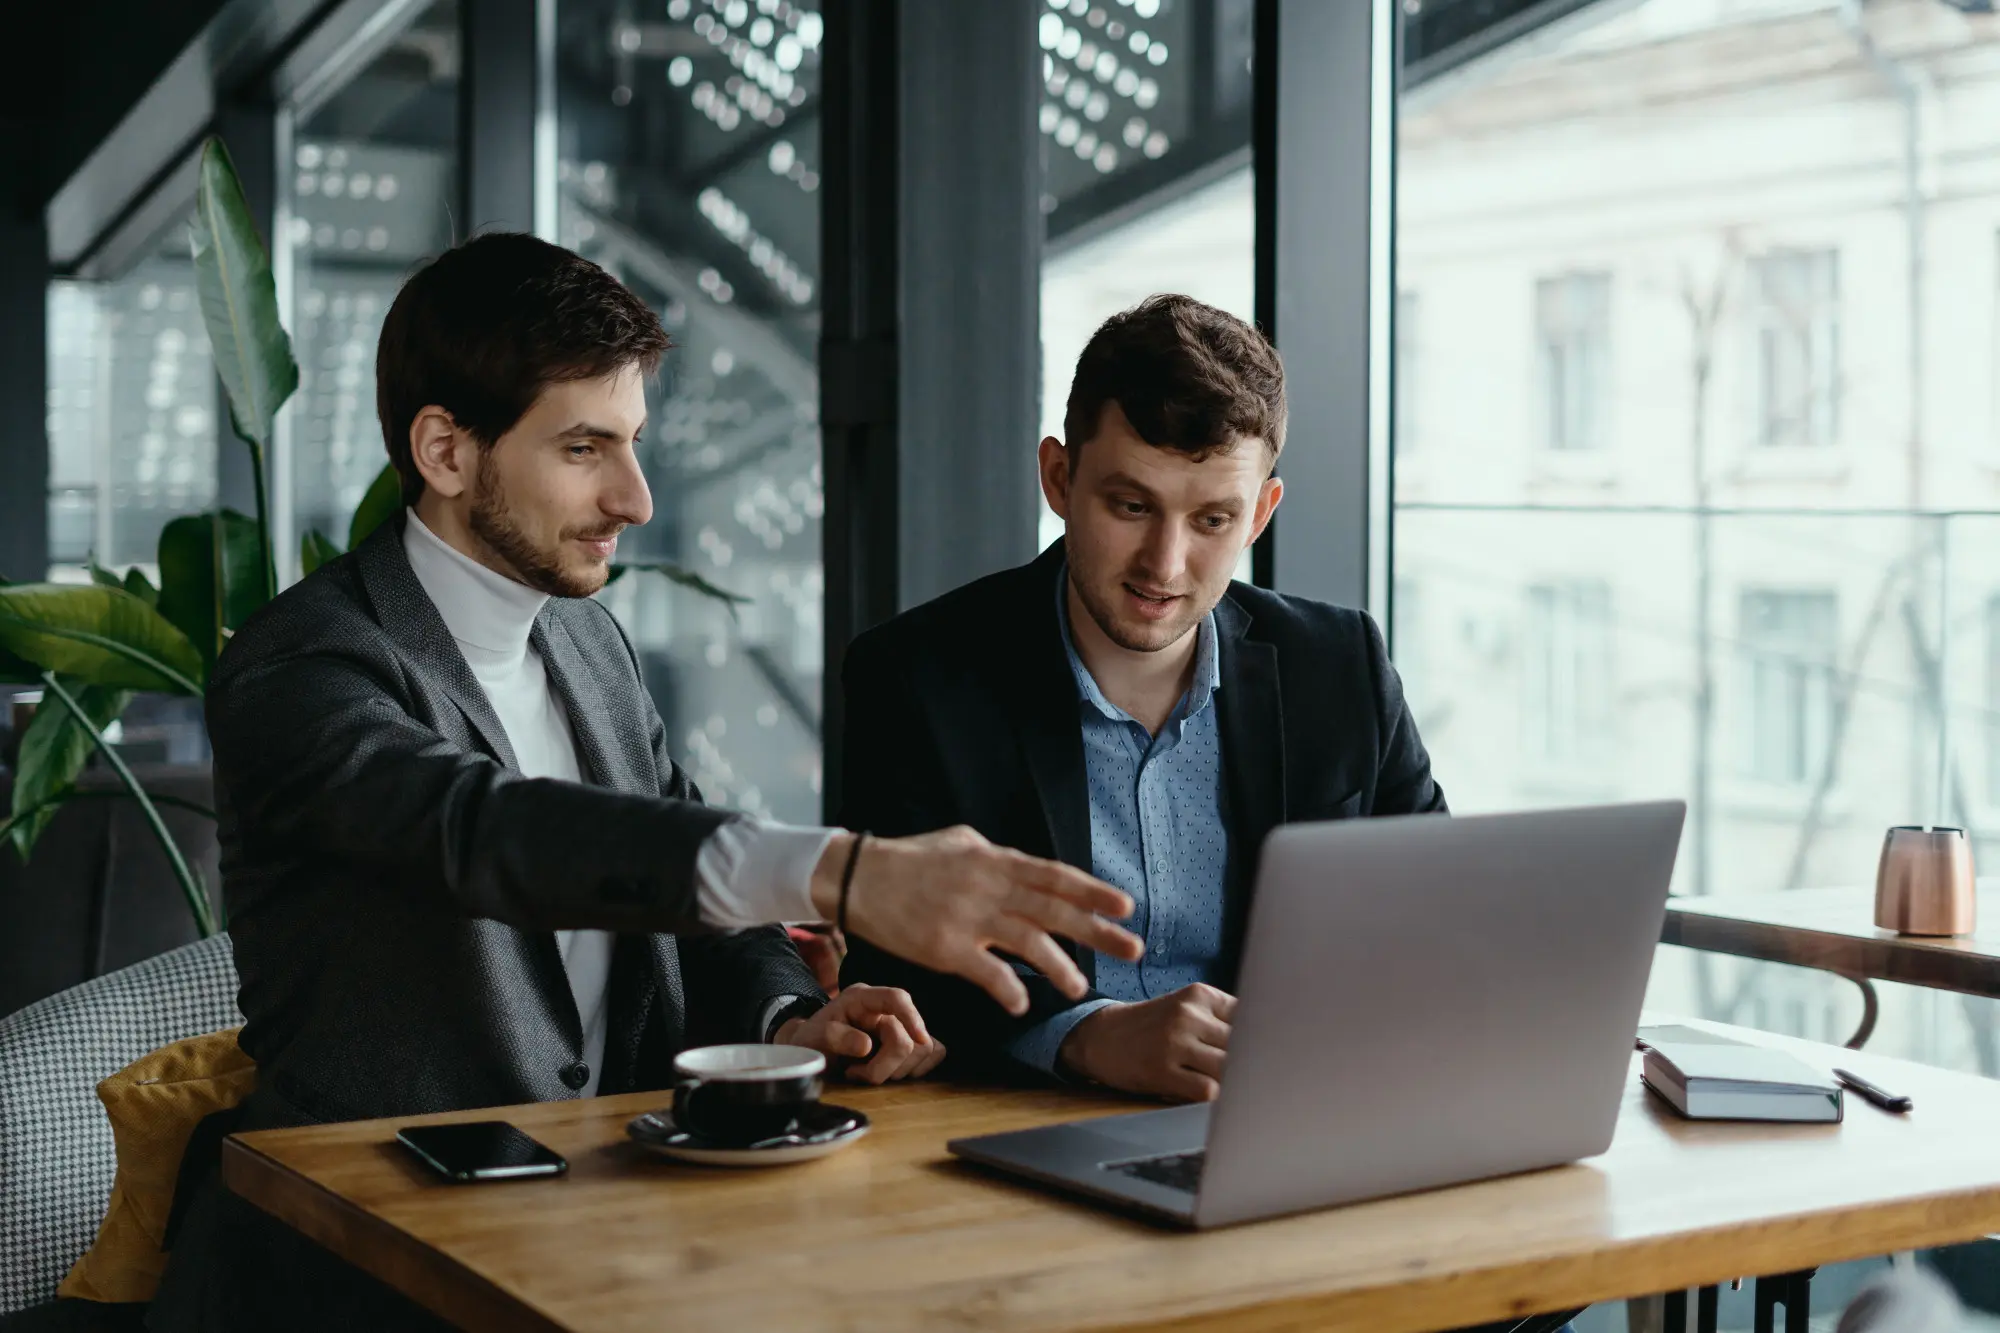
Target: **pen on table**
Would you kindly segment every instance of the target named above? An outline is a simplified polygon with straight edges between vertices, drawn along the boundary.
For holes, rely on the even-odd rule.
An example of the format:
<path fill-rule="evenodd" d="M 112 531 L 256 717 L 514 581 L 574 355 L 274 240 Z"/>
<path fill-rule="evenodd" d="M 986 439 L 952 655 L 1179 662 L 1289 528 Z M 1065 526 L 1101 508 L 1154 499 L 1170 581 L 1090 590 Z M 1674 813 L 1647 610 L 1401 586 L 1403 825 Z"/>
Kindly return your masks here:
<path fill-rule="evenodd" d="M 1847 1070 L 1835 1068 L 1831 1071 L 1840 1083 L 1856 1092 L 1866 1100 L 1882 1109 L 1893 1112 L 1907 1112 L 1913 1109 L 1913 1099 L 1906 1095 L 1894 1094 Z"/>

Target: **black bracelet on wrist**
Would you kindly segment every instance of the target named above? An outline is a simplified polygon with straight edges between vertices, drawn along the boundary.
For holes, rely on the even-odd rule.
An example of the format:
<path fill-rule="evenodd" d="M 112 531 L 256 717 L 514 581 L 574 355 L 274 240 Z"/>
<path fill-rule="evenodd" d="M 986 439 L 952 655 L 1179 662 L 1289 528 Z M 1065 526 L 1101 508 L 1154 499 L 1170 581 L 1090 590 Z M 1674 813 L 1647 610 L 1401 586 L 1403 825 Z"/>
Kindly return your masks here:
<path fill-rule="evenodd" d="M 850 892 L 862 846 L 869 836 L 865 831 L 856 834 L 844 868 L 839 890 L 836 921 L 836 927 L 844 938 L 847 933 L 848 907 Z"/>

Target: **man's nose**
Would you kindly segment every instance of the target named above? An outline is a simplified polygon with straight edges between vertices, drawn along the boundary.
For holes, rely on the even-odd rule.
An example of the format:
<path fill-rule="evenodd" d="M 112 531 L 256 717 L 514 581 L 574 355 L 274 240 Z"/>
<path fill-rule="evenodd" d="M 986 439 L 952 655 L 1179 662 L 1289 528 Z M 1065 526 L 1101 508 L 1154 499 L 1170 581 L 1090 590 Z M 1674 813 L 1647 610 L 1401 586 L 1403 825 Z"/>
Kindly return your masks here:
<path fill-rule="evenodd" d="M 1140 560 L 1144 574 L 1164 587 L 1177 586 L 1183 574 L 1187 551 L 1187 540 L 1181 524 L 1162 517 L 1150 525 L 1140 552 Z"/>
<path fill-rule="evenodd" d="M 628 452 L 621 461 L 615 476 L 600 500 L 600 507 L 603 512 L 632 526 L 644 525 L 653 515 L 653 506 L 648 485 L 636 455 Z"/>

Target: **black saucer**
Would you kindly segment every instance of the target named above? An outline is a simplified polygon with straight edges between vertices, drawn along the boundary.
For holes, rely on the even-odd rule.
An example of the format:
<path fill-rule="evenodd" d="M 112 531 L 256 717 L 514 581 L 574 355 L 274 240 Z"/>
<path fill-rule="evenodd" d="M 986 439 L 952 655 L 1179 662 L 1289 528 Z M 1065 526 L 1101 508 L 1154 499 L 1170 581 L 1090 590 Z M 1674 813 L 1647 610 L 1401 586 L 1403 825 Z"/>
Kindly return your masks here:
<path fill-rule="evenodd" d="M 788 1132 L 745 1145 L 719 1144 L 678 1128 L 669 1109 L 642 1114 L 627 1124 L 628 1135 L 644 1147 L 678 1159 L 720 1165 L 775 1165 L 821 1157 L 865 1135 L 869 1128 L 869 1118 L 861 1112 L 829 1103 L 814 1103 L 796 1116 Z"/>

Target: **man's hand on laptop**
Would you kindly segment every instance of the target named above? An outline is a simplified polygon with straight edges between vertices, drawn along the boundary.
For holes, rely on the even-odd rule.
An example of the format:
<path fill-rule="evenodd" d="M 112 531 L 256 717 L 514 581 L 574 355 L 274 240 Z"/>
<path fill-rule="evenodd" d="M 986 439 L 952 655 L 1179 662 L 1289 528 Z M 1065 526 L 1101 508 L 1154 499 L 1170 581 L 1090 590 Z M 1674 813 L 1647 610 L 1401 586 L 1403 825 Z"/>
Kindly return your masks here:
<path fill-rule="evenodd" d="M 1019 974 L 991 950 L 1000 949 L 1025 961 L 1073 999 L 1087 992 L 1086 978 L 1052 936 L 1064 936 L 1089 949 L 1133 961 L 1144 951 L 1140 939 L 1103 918 L 1124 919 L 1134 908 L 1128 895 L 1072 867 L 996 846 L 971 828 L 962 826 L 913 837 L 869 839 L 861 851 L 847 901 L 847 929 L 889 952 L 932 969 L 960 976 L 988 991 L 1010 1014 L 1025 1014 L 1029 997 Z M 813 875 L 811 891 L 815 908 L 830 921 L 838 914 L 840 882 L 856 835 L 840 834 L 830 842 Z"/>
<path fill-rule="evenodd" d="M 1107 1005 L 1080 1021 L 1066 1037 L 1059 1051 L 1059 1064 L 1069 1072 L 1123 1091 L 1191 1102 L 1210 1101 L 1218 1094 L 1236 998 L 1212 986 L 1196 983 L 1148 1001 Z"/>

